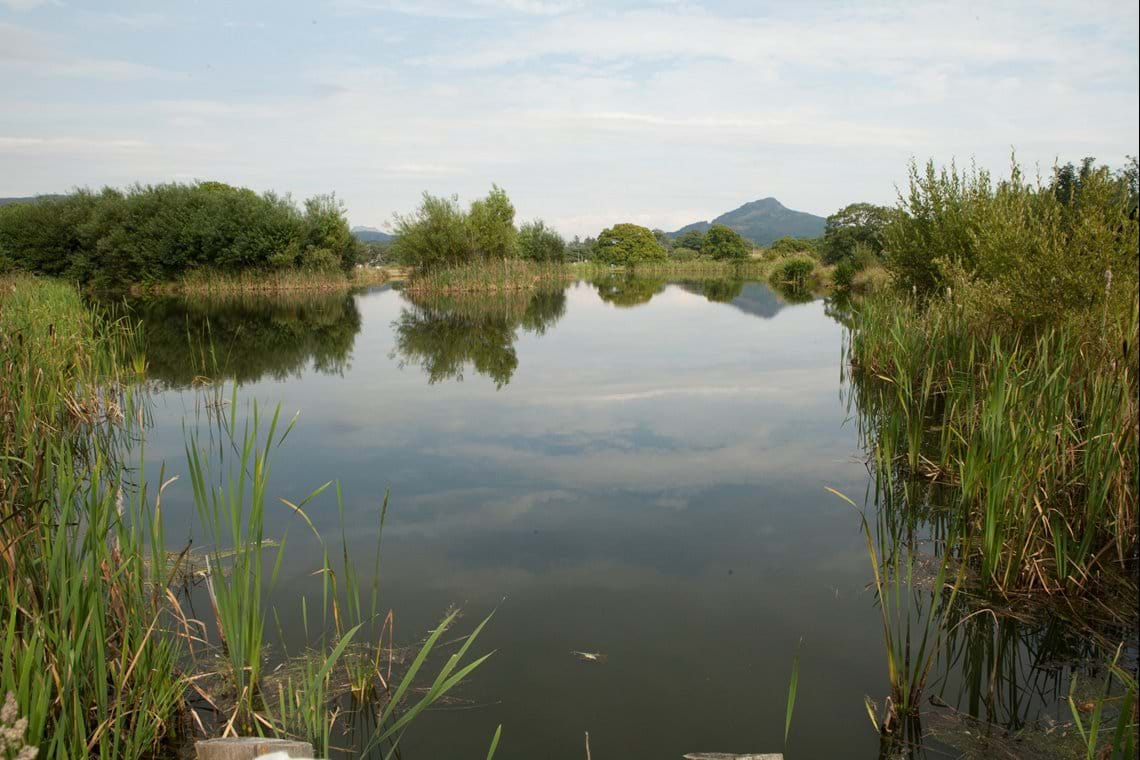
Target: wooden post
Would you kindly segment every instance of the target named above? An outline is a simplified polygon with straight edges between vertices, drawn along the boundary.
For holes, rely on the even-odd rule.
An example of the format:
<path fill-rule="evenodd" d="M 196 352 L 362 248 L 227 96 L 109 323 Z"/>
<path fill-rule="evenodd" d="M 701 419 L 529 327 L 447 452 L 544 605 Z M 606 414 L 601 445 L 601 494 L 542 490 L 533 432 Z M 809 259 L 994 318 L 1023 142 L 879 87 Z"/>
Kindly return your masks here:
<path fill-rule="evenodd" d="M 250 737 L 225 738 L 209 739 L 196 742 L 197 760 L 254 760 L 262 755 L 284 752 L 287 757 L 296 758 L 312 758 L 314 754 L 312 745 L 306 742 L 278 739 Z"/>

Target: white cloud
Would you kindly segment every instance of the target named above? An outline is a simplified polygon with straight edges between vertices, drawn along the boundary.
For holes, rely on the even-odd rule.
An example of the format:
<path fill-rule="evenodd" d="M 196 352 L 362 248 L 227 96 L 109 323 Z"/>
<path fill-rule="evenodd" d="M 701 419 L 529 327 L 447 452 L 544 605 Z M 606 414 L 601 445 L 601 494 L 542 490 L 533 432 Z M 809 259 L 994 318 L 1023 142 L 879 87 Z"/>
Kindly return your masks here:
<path fill-rule="evenodd" d="M 510 192 L 522 219 L 540 215 L 568 234 L 591 234 L 619 220 L 670 229 L 716 215 L 752 198 L 774 195 L 790 207 L 824 214 L 853 199 L 890 202 L 910 156 L 969 159 L 1002 171 L 1012 144 L 1027 164 L 1090 154 L 1114 163 L 1137 150 L 1137 9 L 1116 4 L 1031 4 L 844 6 L 825 4 L 740 5 L 736 11 L 688 2 L 622 10 L 603 3 L 472 0 L 464 2 L 365 1 L 336 3 L 337 13 L 317 18 L 285 3 L 272 22 L 283 38 L 303 31 L 309 45 L 265 45 L 261 35 L 207 34 L 172 16 L 160 53 L 127 26 L 96 41 L 61 23 L 31 27 L 0 23 L 0 72 L 15 89 L 8 101 L 23 104 L 0 115 L 0 134 L 61 137 L 77 123 L 85 134 L 144 140 L 160 154 L 125 158 L 111 175 L 153 180 L 179 175 L 218 178 L 305 195 L 335 188 L 346 201 L 354 223 L 375 224 L 415 205 L 424 190 L 471 199 L 496 181 Z M 5 193 L 69 184 L 77 169 L 98 180 L 106 164 L 44 161 L 5 172 Z"/>
<path fill-rule="evenodd" d="M 56 4 L 55 0 L 0 0 L 0 4 L 11 10 L 19 12 L 31 10 L 45 5 Z"/>

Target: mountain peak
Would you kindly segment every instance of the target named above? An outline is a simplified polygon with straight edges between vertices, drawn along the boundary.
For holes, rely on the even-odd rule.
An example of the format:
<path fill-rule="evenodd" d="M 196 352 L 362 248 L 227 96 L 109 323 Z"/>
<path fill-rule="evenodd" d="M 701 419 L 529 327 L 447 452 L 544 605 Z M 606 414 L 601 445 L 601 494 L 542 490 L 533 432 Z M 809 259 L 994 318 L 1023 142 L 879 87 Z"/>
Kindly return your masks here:
<path fill-rule="evenodd" d="M 770 196 L 748 202 L 733 210 L 720 215 L 710 222 L 700 222 L 686 225 L 672 235 L 677 235 L 692 229 L 704 231 L 712 224 L 721 224 L 731 228 L 758 245 L 767 245 L 780 237 L 810 238 L 822 236 L 826 219 L 809 213 L 788 209 L 774 197 Z"/>

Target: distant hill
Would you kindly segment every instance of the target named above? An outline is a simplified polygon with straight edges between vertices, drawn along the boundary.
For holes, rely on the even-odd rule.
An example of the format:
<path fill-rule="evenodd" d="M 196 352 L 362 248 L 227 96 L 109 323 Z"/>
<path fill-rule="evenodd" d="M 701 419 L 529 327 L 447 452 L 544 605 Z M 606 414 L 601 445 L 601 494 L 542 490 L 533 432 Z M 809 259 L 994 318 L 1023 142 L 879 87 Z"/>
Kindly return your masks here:
<path fill-rule="evenodd" d="M 12 197 L 0 198 L 0 206 L 17 203 L 21 203 L 41 200 L 45 200 L 62 197 L 63 196 L 52 194 L 45 194 L 45 195 L 22 197 Z"/>
<path fill-rule="evenodd" d="M 376 228 L 363 226 L 355 226 L 350 229 L 352 233 L 360 242 L 390 242 L 396 237 Z"/>
<path fill-rule="evenodd" d="M 712 224 L 722 224 L 731 228 L 758 245 L 767 245 L 780 237 L 811 238 L 822 236 L 825 226 L 825 218 L 805 212 L 790 210 L 774 198 L 769 197 L 747 203 L 734 210 L 721 215 L 710 221 L 695 222 L 669 234 L 674 237 L 693 229 L 705 232 Z"/>

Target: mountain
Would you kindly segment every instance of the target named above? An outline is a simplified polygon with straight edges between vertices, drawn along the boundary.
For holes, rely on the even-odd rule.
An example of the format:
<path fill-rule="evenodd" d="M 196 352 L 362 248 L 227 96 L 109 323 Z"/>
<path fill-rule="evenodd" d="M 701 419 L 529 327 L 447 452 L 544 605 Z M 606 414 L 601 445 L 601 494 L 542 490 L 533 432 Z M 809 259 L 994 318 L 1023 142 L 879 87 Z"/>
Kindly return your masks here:
<path fill-rule="evenodd" d="M 710 222 L 704 221 L 689 224 L 670 234 L 675 237 L 690 230 L 706 231 L 712 224 L 722 224 L 731 228 L 758 245 L 767 245 L 780 237 L 811 238 L 822 236 L 826 219 L 806 212 L 790 210 L 774 198 L 769 197 L 747 203 L 734 210 L 718 216 Z"/>
<path fill-rule="evenodd" d="M 58 198 L 63 196 L 52 194 L 45 194 L 45 195 L 22 197 L 12 197 L 0 198 L 0 206 L 19 203 Z"/>
<path fill-rule="evenodd" d="M 350 229 L 352 233 L 360 242 L 381 242 L 385 243 L 393 240 L 394 236 L 376 228 L 363 226 L 355 226 Z"/>

